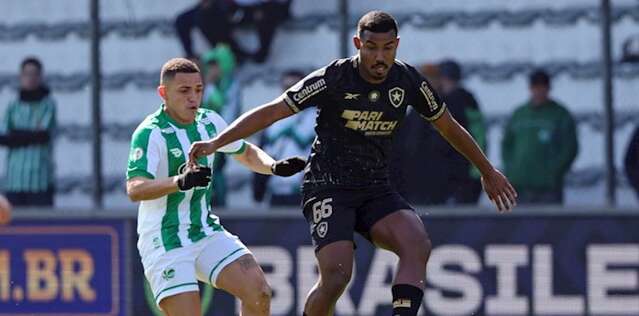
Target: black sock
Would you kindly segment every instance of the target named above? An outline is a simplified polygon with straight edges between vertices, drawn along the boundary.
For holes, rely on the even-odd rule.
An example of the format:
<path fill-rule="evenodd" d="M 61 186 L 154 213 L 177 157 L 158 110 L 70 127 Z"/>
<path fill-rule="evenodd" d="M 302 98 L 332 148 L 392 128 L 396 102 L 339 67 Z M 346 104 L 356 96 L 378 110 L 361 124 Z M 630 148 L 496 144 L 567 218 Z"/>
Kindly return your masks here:
<path fill-rule="evenodd" d="M 405 284 L 397 284 L 392 287 L 393 307 L 393 316 L 416 316 L 422 301 L 423 295 L 423 291 L 419 288 L 411 285 Z"/>

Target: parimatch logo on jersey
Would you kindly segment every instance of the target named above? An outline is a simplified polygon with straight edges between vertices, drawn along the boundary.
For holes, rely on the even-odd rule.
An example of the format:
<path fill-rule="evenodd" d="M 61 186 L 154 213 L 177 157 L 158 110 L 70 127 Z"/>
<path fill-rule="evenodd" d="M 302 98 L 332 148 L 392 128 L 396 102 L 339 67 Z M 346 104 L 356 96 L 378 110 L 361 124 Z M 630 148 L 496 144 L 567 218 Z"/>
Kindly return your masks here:
<path fill-rule="evenodd" d="M 362 131 L 366 135 L 390 135 L 397 125 L 398 121 L 395 120 L 391 121 L 382 121 L 383 112 L 379 111 L 366 111 L 344 110 L 341 117 L 347 120 L 345 126 L 356 131 Z"/>

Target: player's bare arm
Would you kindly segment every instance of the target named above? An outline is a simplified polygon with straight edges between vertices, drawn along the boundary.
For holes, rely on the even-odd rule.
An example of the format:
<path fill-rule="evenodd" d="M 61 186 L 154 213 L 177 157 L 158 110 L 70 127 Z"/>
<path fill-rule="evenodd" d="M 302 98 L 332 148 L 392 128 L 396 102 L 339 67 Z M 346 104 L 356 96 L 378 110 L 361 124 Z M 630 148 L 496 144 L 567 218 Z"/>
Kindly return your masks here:
<path fill-rule="evenodd" d="M 197 158 L 214 153 L 217 149 L 234 141 L 245 138 L 269 126 L 273 123 L 281 119 L 285 118 L 294 114 L 292 110 L 286 105 L 282 98 L 278 98 L 273 101 L 258 107 L 245 113 L 229 125 L 230 126 L 214 138 L 208 141 L 200 141 L 192 144 L 189 153 L 189 163 L 193 163 Z"/>
<path fill-rule="evenodd" d="M 272 173 L 271 168 L 275 161 L 273 158 L 258 147 L 253 144 L 246 142 L 246 148 L 244 152 L 233 156 L 236 160 L 254 172 L 262 174 L 271 175 Z"/>
<path fill-rule="evenodd" d="M 510 211 L 516 204 L 516 199 L 517 193 L 505 176 L 495 168 L 493 167 L 470 134 L 446 111 L 442 116 L 433 122 L 433 124 L 440 134 L 459 152 L 478 168 L 482 175 L 482 181 L 485 190 L 490 199 L 497 207 L 499 211 Z"/>
<path fill-rule="evenodd" d="M 143 177 L 136 177 L 132 178 L 127 181 L 127 194 L 132 201 L 139 201 L 156 199 L 166 195 L 180 191 L 185 191 L 197 186 L 202 187 L 207 186 L 211 178 L 211 169 L 207 167 L 197 166 L 193 168 L 188 167 L 179 175 L 162 179 L 151 179 Z"/>
<path fill-rule="evenodd" d="M 257 146 L 247 142 L 247 148 L 242 154 L 234 155 L 234 158 L 251 170 L 257 173 L 269 175 L 274 175 L 286 177 L 299 172 L 305 167 L 306 161 L 300 157 L 292 157 L 277 161 Z"/>
<path fill-rule="evenodd" d="M 151 179 L 143 177 L 136 177 L 132 178 L 127 181 L 127 194 L 131 200 L 135 202 L 139 201 L 156 199 L 161 197 L 178 191 L 177 180 L 177 175 L 176 177 L 161 179 Z"/>

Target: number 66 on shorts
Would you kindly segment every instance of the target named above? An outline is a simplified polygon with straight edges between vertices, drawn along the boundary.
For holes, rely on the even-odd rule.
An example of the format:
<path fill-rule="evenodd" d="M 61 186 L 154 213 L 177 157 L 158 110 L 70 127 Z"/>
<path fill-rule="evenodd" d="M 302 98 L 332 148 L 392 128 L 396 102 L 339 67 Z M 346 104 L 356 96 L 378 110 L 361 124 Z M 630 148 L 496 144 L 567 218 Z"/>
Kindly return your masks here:
<path fill-rule="evenodd" d="M 333 210 L 332 206 L 329 204 L 334 200 L 331 198 L 326 198 L 324 199 L 316 202 L 312 204 L 313 222 L 316 224 L 320 222 L 323 219 L 329 218 L 332 214 Z"/>

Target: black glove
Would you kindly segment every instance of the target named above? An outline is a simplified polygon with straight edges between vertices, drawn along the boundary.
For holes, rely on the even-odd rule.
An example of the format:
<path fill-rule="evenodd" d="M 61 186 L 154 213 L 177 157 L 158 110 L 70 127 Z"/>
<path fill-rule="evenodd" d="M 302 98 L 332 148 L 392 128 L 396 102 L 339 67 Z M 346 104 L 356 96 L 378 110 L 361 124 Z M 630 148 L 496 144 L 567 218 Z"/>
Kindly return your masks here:
<path fill-rule="evenodd" d="M 211 179 L 211 169 L 208 167 L 197 167 L 196 169 L 192 169 L 188 168 L 182 173 L 178 177 L 177 185 L 181 191 L 186 191 L 191 189 L 194 187 L 207 187 Z"/>
<path fill-rule="evenodd" d="M 293 175 L 303 170 L 306 164 L 306 160 L 300 157 L 292 157 L 277 161 L 271 166 L 272 173 L 277 176 L 288 177 Z"/>

